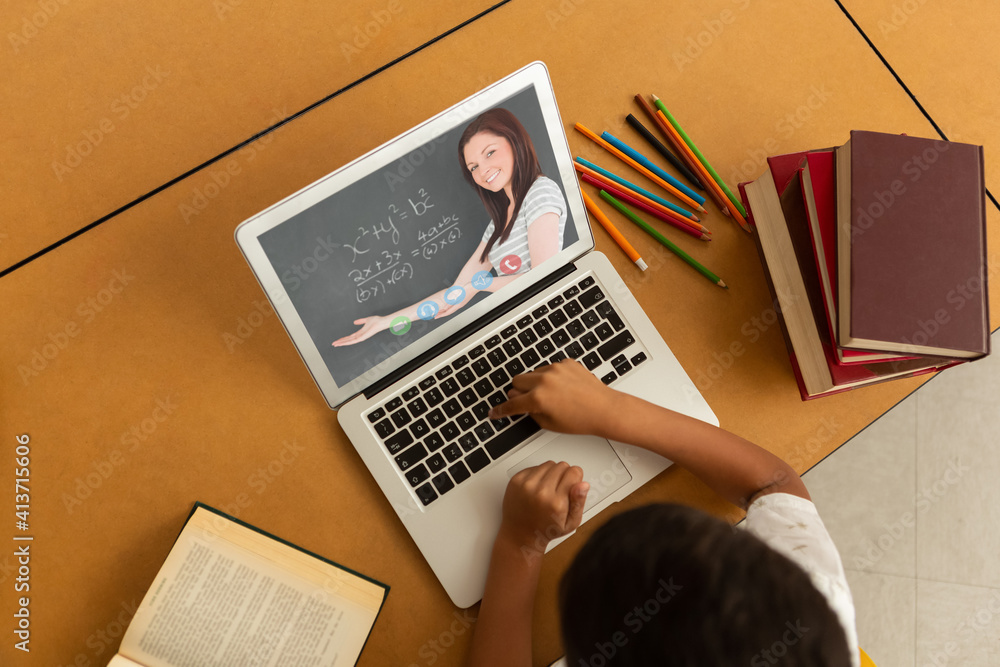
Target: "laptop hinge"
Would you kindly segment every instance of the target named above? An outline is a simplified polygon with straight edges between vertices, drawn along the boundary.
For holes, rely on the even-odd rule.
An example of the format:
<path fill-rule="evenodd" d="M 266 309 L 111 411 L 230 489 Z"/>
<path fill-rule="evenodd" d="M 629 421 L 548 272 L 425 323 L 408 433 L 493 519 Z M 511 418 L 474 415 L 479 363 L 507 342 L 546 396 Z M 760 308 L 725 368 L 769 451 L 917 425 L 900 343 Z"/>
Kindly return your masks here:
<path fill-rule="evenodd" d="M 369 387 L 363 392 L 366 398 L 370 399 L 398 380 L 465 340 L 471 337 L 478 331 L 486 327 L 544 291 L 576 270 L 575 264 L 571 263 L 554 272 L 551 276 L 502 304 L 484 316 L 455 333 Z"/>

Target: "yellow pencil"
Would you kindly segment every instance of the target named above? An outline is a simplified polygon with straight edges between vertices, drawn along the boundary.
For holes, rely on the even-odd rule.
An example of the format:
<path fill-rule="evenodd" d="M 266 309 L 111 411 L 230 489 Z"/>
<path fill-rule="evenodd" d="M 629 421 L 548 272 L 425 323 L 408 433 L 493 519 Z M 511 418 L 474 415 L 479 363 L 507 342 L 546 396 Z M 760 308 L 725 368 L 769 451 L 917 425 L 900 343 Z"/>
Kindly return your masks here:
<path fill-rule="evenodd" d="M 595 202 L 584 192 L 582 192 L 583 197 L 587 208 L 591 215 L 595 217 L 631 260 L 643 271 L 647 270 L 647 265 L 636 250 L 603 213 L 597 206 Z"/>

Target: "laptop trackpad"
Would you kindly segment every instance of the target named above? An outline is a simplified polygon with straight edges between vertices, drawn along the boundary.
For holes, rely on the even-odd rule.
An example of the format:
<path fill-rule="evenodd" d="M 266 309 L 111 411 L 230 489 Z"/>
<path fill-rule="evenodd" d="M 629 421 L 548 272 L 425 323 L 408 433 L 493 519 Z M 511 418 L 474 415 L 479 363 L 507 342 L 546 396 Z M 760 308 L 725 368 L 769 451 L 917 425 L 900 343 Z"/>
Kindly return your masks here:
<path fill-rule="evenodd" d="M 606 439 L 595 436 L 560 435 L 511 467 L 508 471 L 509 478 L 521 470 L 550 460 L 557 462 L 563 461 L 580 467 L 584 474 L 584 480 L 591 483 L 584 509 L 585 513 L 609 495 L 631 481 L 631 475 L 610 444 Z"/>

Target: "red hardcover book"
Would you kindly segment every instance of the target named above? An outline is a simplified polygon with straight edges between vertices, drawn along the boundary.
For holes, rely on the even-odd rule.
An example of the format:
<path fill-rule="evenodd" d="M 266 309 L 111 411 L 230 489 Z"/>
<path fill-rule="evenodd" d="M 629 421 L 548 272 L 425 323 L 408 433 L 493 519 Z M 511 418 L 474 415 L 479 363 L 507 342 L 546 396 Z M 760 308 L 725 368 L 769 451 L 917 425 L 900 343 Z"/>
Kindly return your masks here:
<path fill-rule="evenodd" d="M 805 162 L 800 168 L 800 179 L 802 195 L 806 208 L 821 293 L 831 341 L 834 347 L 835 359 L 838 364 L 855 364 L 915 358 L 911 355 L 899 355 L 894 353 L 846 349 L 838 345 L 836 333 L 837 317 L 836 198 L 836 187 L 833 149 L 807 152 L 804 157 Z"/>
<path fill-rule="evenodd" d="M 931 372 L 951 364 L 948 360 L 922 359 L 857 365 L 841 365 L 836 362 L 819 293 L 818 282 L 799 184 L 798 162 L 790 156 L 777 156 L 769 160 L 769 168 L 757 181 L 739 184 L 739 189 L 749 213 L 749 220 L 755 232 L 753 236 L 761 258 L 767 283 L 778 312 L 780 327 L 786 343 L 793 372 L 803 401 L 883 381 Z M 775 182 L 782 182 L 784 189 L 780 194 Z"/>

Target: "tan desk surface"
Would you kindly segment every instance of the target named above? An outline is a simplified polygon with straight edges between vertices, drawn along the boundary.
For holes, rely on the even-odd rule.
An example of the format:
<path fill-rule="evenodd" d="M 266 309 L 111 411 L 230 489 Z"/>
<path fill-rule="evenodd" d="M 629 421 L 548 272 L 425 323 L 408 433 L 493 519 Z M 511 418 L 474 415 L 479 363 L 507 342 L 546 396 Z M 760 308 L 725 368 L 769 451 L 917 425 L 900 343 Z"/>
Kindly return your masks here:
<path fill-rule="evenodd" d="M 996 43 L 996 35 L 1000 34 L 1000 17 L 995 2 L 980 0 L 962 3 L 960 8 L 943 3 L 845 0 L 845 6 L 949 140 L 985 145 L 987 186 L 995 196 L 1000 192 L 1000 116 L 1000 88 L 997 84 L 997 73 L 1000 69 L 1000 51 Z"/>
<path fill-rule="evenodd" d="M 254 159 L 233 155 L 239 172 L 197 216 L 186 219 L 181 207 L 212 177 L 201 172 L 1 279 L 0 296 L 8 314 L 0 328 L 1 436 L 11 449 L 17 433 L 32 437 L 32 655 L 27 659 L 7 641 L 0 645 L 2 664 L 105 664 L 117 645 L 121 628 L 153 579 L 194 501 L 200 500 L 393 586 L 361 661 L 363 665 L 455 665 L 463 659 L 469 617 L 450 603 L 318 393 L 288 339 L 270 311 L 231 237 L 236 223 L 532 59 L 547 60 L 573 151 L 611 165 L 570 128 L 578 120 L 596 129 L 618 130 L 636 92 L 658 92 L 730 183 L 758 175 L 764 155 L 841 143 L 855 126 L 933 137 L 933 130 L 833 2 L 813 0 L 792 12 L 763 3 L 715 2 L 651 11 L 637 0 L 616 5 L 511 3 L 294 121 L 260 143 Z M 908 379 L 802 404 L 777 325 L 763 325 L 772 306 L 751 239 L 715 211 L 706 220 L 716 234 L 710 245 L 676 240 L 720 273 L 732 288 L 720 291 L 641 236 L 629 235 L 652 268 L 641 275 L 600 229 L 594 234 L 719 417 L 723 426 L 776 452 L 803 472 L 921 384 Z M 671 469 L 547 555 L 536 611 L 536 662 L 550 661 L 560 653 L 554 603 L 557 579 L 585 538 L 612 513 L 653 500 L 678 500 L 724 516 L 733 511 L 684 471 Z M 10 548 L 0 553 L 3 609 L 13 597 Z M 991 269 L 998 263 L 997 211 L 989 210 Z M 372 115 L 390 96 L 407 101 L 388 114 Z M 702 51 L 683 60 L 688 36 Z M 594 58 L 594 44 L 604 45 L 607 60 Z M 507 48 L 484 49 L 499 38 Z"/>
<path fill-rule="evenodd" d="M 320 3 L 237 0 L 182 0 L 163 5 L 155 3 L 15 0 L 5 7 L 3 56 L 0 60 L 0 99 L 4 99 L 4 122 L 0 132 L 4 192 L 17 194 L 0 199 L 0 270 L 5 269 L 381 67 L 496 4 L 490 0 L 455 1 L 355 0 Z M 341 141 L 336 132 L 327 141 Z"/>

